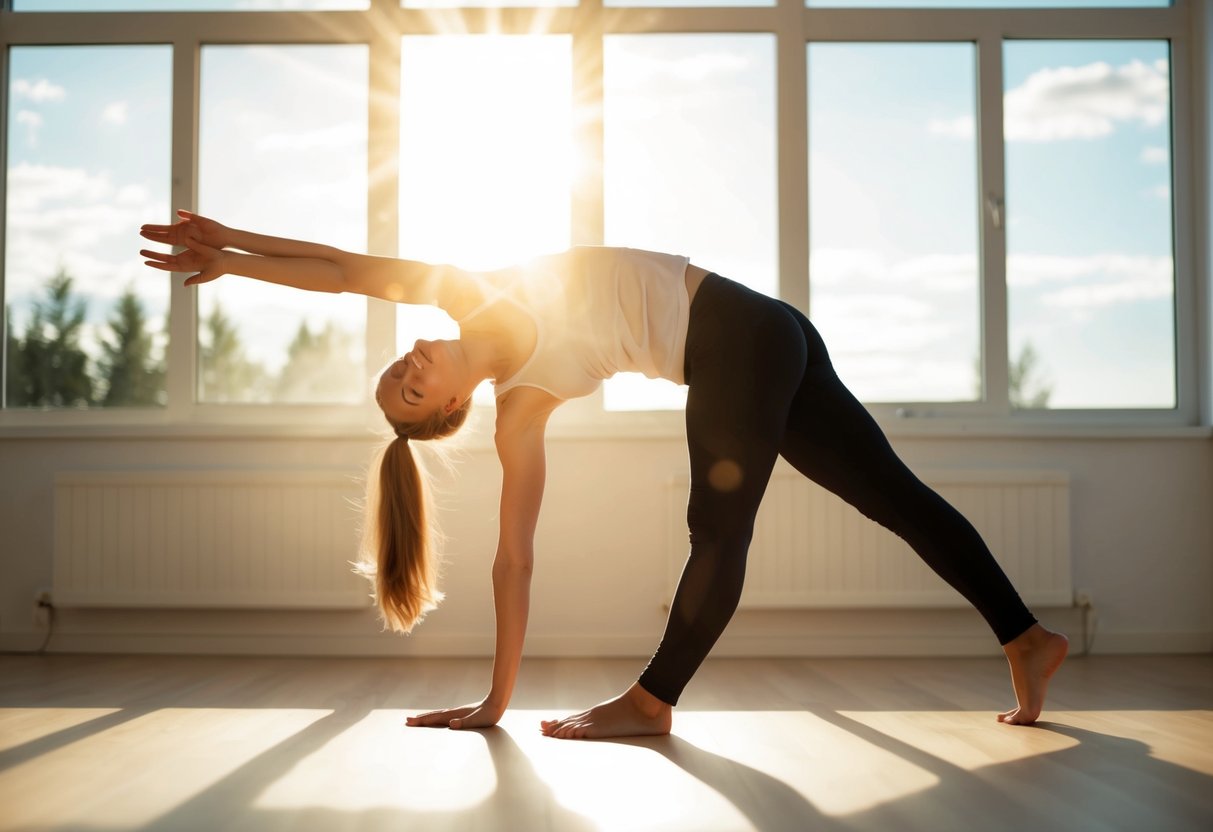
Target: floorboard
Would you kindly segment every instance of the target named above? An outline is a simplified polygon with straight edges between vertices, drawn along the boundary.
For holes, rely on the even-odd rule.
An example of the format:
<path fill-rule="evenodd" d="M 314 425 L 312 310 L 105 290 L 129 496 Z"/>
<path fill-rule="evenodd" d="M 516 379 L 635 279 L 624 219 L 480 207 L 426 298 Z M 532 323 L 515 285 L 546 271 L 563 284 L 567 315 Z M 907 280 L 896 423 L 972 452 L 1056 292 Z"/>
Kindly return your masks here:
<path fill-rule="evenodd" d="M 1034 729 L 999 725 L 993 715 L 1010 704 L 1006 667 L 994 659 L 710 659 L 685 695 L 669 738 L 575 743 L 542 737 L 537 721 L 592 705 L 630 682 L 641 667 L 636 660 L 527 659 L 512 708 L 497 729 L 474 732 L 405 728 L 406 714 L 476 699 L 489 675 L 488 661 L 459 659 L 329 659 L 50 655 L 0 657 L 0 830 L 475 830 L 520 832 L 764 830 L 1138 830 L 1148 832 L 1213 830 L 1213 656 L 1073 657 L 1054 680 L 1044 722 Z"/>

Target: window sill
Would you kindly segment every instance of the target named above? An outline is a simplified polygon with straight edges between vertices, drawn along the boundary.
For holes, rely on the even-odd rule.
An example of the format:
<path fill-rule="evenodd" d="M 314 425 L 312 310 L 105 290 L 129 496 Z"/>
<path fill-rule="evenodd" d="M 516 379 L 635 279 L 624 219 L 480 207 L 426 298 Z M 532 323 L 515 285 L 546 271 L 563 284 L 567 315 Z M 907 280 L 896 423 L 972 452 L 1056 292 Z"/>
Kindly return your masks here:
<path fill-rule="evenodd" d="M 118 420 L 115 413 L 90 414 L 57 412 L 10 414 L 0 420 L 0 441 L 13 440 L 291 440 L 380 441 L 390 434 L 379 419 L 363 418 L 363 413 L 310 413 L 284 415 L 281 410 L 252 417 L 246 412 L 190 421 L 170 421 L 162 414 L 141 413 Z M 1032 440 L 1213 439 L 1213 426 L 1116 422 L 1106 419 L 1011 420 L 946 418 L 890 419 L 878 417 L 880 426 L 891 439 Z M 563 418 L 558 410 L 548 427 L 548 439 L 555 442 L 680 440 L 685 434 L 682 412 L 618 413 L 594 420 L 578 414 Z M 478 408 L 460 435 L 460 446 L 469 449 L 492 448 L 493 408 Z"/>

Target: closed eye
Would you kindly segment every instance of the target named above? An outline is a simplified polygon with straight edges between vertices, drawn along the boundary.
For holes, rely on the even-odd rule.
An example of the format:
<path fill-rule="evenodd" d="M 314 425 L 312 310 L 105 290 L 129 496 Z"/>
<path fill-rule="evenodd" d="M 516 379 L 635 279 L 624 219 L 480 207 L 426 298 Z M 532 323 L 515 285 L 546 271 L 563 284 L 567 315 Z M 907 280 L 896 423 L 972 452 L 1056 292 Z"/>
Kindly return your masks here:
<path fill-rule="evenodd" d="M 417 390 L 413 388 L 409 388 L 401 387 L 401 398 L 408 406 L 415 406 L 419 405 L 423 395 Z M 411 394 L 415 401 L 410 401 L 408 394 Z"/>

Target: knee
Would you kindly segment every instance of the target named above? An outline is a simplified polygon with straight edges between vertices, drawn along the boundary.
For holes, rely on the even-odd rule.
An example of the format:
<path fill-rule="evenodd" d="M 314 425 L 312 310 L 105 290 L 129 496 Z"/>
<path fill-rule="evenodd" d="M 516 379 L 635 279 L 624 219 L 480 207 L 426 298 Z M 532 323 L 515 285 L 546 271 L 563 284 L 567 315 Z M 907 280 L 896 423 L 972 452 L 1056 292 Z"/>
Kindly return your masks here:
<path fill-rule="evenodd" d="M 717 501 L 705 501 L 692 499 L 687 512 L 687 520 L 692 553 L 699 551 L 710 556 L 734 560 L 740 558 L 743 562 L 753 534 L 754 516 L 747 512 L 738 512 Z M 706 487 L 715 490 L 715 484 Z"/>

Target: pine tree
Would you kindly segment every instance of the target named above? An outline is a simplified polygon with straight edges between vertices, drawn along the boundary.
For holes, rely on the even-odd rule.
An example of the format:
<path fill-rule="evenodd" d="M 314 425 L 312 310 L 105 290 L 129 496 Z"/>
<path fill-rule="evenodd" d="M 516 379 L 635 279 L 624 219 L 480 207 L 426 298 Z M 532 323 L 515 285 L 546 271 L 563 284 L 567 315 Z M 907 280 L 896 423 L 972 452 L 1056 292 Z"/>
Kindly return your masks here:
<path fill-rule="evenodd" d="M 76 407 L 87 406 L 94 401 L 93 381 L 88 372 L 88 356 L 78 344 L 86 312 L 84 300 L 72 298 L 72 278 L 62 268 L 46 285 L 46 300 L 35 304 L 19 349 L 19 373 L 21 387 L 12 398 L 23 406 Z"/>
<path fill-rule="evenodd" d="M 363 388 L 363 379 L 356 362 L 350 360 L 356 337 L 329 321 L 318 333 L 312 333 L 305 321 L 301 324 L 288 350 L 288 361 L 278 378 L 275 393 L 276 400 L 287 402 L 355 402 L 360 399 Z"/>
<path fill-rule="evenodd" d="M 1024 344 L 1018 358 L 1012 361 L 1009 368 L 1009 393 L 1012 406 L 1016 408 L 1047 408 L 1053 388 L 1040 378 L 1039 357 L 1033 345 L 1029 342 Z"/>
<path fill-rule="evenodd" d="M 26 381 L 23 370 L 23 347 L 21 339 L 17 336 L 12 320 L 11 307 L 7 307 L 5 321 L 6 344 L 4 372 L 5 376 L 5 406 L 10 407 L 21 407 L 26 405 Z"/>
<path fill-rule="evenodd" d="M 99 364 L 108 387 L 101 403 L 106 406 L 149 406 L 163 403 L 165 369 L 163 364 L 152 356 L 152 334 L 147 331 L 146 317 L 142 305 L 129 286 L 120 297 L 115 307 L 114 316 L 109 322 L 112 338 L 101 341 L 103 354 Z"/>
<path fill-rule="evenodd" d="M 211 402 L 250 402 L 267 400 L 266 373 L 262 367 L 246 358 L 236 325 L 227 316 L 217 301 L 211 313 L 204 322 L 207 337 L 200 347 L 201 399 Z"/>
<path fill-rule="evenodd" d="M 1015 409 L 1047 408 L 1052 392 L 1052 388 L 1041 375 L 1038 355 L 1033 345 L 1028 341 L 1021 350 L 1018 358 L 1011 358 L 1008 369 L 1008 392 L 1011 405 Z M 975 397 L 980 398 L 982 389 L 982 367 L 980 359 L 975 359 L 974 364 Z"/>

